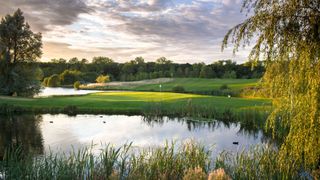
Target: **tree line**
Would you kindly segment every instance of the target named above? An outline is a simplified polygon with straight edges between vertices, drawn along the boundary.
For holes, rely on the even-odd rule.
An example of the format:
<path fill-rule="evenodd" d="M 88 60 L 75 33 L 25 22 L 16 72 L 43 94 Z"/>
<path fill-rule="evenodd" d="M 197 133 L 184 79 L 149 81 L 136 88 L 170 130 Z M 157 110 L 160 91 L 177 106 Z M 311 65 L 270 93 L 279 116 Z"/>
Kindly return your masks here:
<path fill-rule="evenodd" d="M 262 77 L 265 70 L 264 66 L 261 62 L 254 66 L 251 62 L 241 64 L 237 64 L 230 60 L 221 60 L 211 64 L 197 63 L 192 64 L 188 63 L 180 64 L 174 62 L 164 57 L 159 58 L 154 62 L 146 62 L 142 57 L 138 57 L 133 60 L 123 63 L 119 63 L 107 57 L 94 57 L 90 63 L 87 59 L 72 58 L 68 60 L 60 58 L 61 59 L 53 59 L 49 62 L 39 62 L 37 63 L 43 72 L 43 76 L 48 78 L 48 77 L 60 75 L 64 85 L 71 84 L 76 81 L 83 81 L 83 83 L 94 82 L 99 75 L 108 75 L 112 81 L 132 81 L 150 79 L 167 77 L 172 78 L 186 77 L 193 78 L 258 78 Z M 68 77 L 72 76 L 74 77 L 64 80 L 67 74 Z M 69 81 L 70 79 L 74 80 Z"/>

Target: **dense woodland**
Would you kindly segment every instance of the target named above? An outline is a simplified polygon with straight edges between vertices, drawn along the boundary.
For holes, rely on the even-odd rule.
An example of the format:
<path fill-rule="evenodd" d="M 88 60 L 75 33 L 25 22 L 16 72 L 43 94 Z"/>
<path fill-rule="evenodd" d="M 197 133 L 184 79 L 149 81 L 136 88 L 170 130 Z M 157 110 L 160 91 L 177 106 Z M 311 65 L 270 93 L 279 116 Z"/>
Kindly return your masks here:
<path fill-rule="evenodd" d="M 251 63 L 237 64 L 229 60 L 221 60 L 207 65 L 203 63 L 199 63 L 189 64 L 190 63 L 181 64 L 175 63 L 170 60 L 168 60 L 164 57 L 157 59 L 156 62 L 146 62 L 142 57 L 138 57 L 128 62 L 122 63 L 118 63 L 107 57 L 94 57 L 90 63 L 87 59 L 78 60 L 78 58 L 73 58 L 69 60 L 61 59 L 54 59 L 49 62 L 39 62 L 39 67 L 42 69 L 44 78 L 56 77 L 59 76 L 61 80 L 62 85 L 72 84 L 76 81 L 81 81 L 82 83 L 95 82 L 97 77 L 100 75 L 109 75 L 112 81 L 130 81 L 168 77 L 181 77 L 204 78 L 261 78 L 265 70 L 262 62 L 255 66 Z"/>

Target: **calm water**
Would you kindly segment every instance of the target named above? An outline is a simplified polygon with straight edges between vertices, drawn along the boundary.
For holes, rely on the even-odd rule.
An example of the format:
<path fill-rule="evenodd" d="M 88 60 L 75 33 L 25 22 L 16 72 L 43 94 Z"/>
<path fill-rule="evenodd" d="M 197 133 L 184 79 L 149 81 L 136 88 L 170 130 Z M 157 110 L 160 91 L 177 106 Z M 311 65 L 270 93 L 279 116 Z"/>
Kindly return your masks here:
<path fill-rule="evenodd" d="M 184 119 L 170 119 L 166 117 L 159 119 L 147 119 L 140 116 L 108 115 L 85 115 L 69 116 L 61 114 L 55 115 L 44 114 L 42 115 L 0 116 L 0 155 L 9 144 L 23 144 L 25 151 L 34 152 L 41 154 L 48 151 L 59 152 L 69 152 L 72 148 L 77 149 L 89 146 L 94 144 L 94 150 L 98 150 L 104 147 L 108 143 L 119 146 L 129 142 L 133 142 L 133 146 L 141 148 L 146 147 L 156 147 L 164 145 L 166 140 L 170 141 L 185 142 L 183 141 L 195 140 L 209 147 L 215 146 L 214 151 L 215 154 L 223 150 L 237 151 L 252 145 L 263 143 L 267 141 L 262 132 L 258 130 L 253 131 L 237 124 L 225 124 L 218 121 L 210 122 L 196 122 Z M 234 145 L 233 142 L 239 142 L 239 145 Z"/>
<path fill-rule="evenodd" d="M 94 90 L 76 90 L 72 88 L 65 88 L 55 87 L 57 88 L 49 87 L 44 87 L 39 94 L 34 97 L 41 97 L 57 95 L 82 95 L 91 93 L 100 92 L 102 91 Z"/>

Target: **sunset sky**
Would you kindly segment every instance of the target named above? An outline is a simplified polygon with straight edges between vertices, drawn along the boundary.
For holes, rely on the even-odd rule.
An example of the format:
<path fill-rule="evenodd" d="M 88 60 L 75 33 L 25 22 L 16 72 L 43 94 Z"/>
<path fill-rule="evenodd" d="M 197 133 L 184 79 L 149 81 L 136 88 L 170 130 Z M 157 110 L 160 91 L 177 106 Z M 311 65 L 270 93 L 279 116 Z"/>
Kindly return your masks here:
<path fill-rule="evenodd" d="M 248 50 L 241 50 L 234 57 L 231 48 L 221 52 L 221 41 L 228 29 L 241 22 L 246 18 L 245 14 L 240 13 L 241 7 L 241 0 L 0 0 L 0 18 L 9 13 L 12 14 L 18 7 L 23 11 L 27 21 L 35 32 L 41 32 L 43 35 L 43 52 L 42 61 L 48 61 L 53 58 L 69 58 L 74 57 L 90 59 L 95 56 L 107 56 L 119 62 L 124 62 L 132 59 L 138 56 L 144 57 L 146 61 L 153 61 L 159 57 L 164 56 L 176 62 L 187 62 L 191 63 L 196 62 L 201 62 L 210 63 L 222 59 L 231 59 L 241 63 L 247 58 Z"/>

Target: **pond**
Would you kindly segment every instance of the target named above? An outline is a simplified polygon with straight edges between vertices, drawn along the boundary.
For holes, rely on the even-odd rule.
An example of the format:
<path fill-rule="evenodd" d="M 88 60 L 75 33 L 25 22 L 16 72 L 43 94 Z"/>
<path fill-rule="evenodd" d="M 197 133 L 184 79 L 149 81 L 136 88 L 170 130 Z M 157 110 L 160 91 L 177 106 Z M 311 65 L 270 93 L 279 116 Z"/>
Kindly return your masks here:
<path fill-rule="evenodd" d="M 22 144 L 25 151 L 41 154 L 49 151 L 58 152 L 68 152 L 73 149 L 76 150 L 93 145 L 93 150 L 98 151 L 109 143 L 115 146 L 120 146 L 126 143 L 132 142 L 134 147 L 142 148 L 147 147 L 156 147 L 163 146 L 166 141 L 175 141 L 178 143 L 193 140 L 201 143 L 209 148 L 213 147 L 213 154 L 217 154 L 223 150 L 237 151 L 250 146 L 267 142 L 268 140 L 260 130 L 253 130 L 234 123 L 224 123 L 219 121 L 205 122 L 194 121 L 183 118 L 170 118 L 166 117 L 153 119 L 149 119 L 142 116 L 108 115 L 84 115 L 70 116 L 62 114 L 56 115 L 44 114 L 42 115 L 28 115 L 0 116 L 0 155 L 3 154 L 5 148 L 12 144 Z"/>
<path fill-rule="evenodd" d="M 53 87 L 44 87 L 39 94 L 34 97 L 43 97 L 57 95 L 83 95 L 91 93 L 100 92 L 102 91 L 96 90 L 77 90 L 73 88 L 69 88 Z"/>

